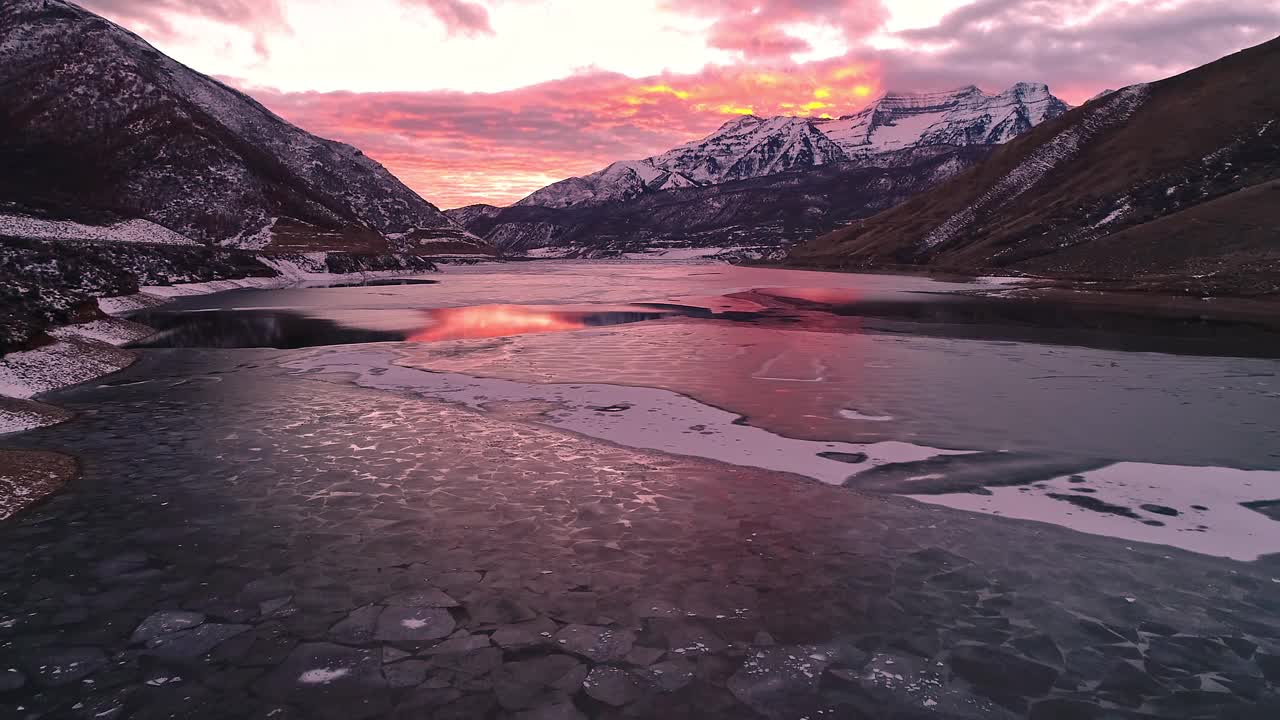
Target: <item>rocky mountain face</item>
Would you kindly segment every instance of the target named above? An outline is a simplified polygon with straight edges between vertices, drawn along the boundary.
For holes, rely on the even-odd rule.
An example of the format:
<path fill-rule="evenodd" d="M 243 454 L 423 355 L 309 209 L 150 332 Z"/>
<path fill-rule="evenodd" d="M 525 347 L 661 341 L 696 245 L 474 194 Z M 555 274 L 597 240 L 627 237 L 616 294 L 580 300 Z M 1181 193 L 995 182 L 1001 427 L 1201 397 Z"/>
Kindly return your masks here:
<path fill-rule="evenodd" d="M 995 145 L 1005 143 L 1048 119 L 1061 115 L 1070 109 L 1067 104 L 1052 95 L 1046 85 L 1037 83 L 1018 83 L 1001 93 L 989 96 L 974 85 L 945 93 L 887 94 L 858 113 L 835 120 L 819 121 L 818 127 L 851 158 L 906 148 L 934 145 Z"/>
<path fill-rule="evenodd" d="M 793 249 L 790 260 L 799 264 L 848 268 L 917 265 L 964 271 L 1000 271 L 1114 282 L 1121 286 L 1209 293 L 1261 294 L 1280 291 L 1280 66 L 1280 38 L 1160 82 L 1108 92 L 1002 146 L 980 165 L 897 207 Z"/>
<path fill-rule="evenodd" d="M 1069 109 L 1043 85 L 1023 83 L 992 96 L 972 87 L 941 93 L 886 95 L 856 114 L 838 119 L 743 116 L 727 123 L 707 137 L 645 159 L 614 163 L 594 174 L 560 181 L 537 191 L 507 209 L 481 205 L 445 211 L 452 218 L 509 253 L 557 246 L 569 254 L 592 255 L 639 251 L 647 247 L 752 245 L 772 248 L 809 237 L 884 208 L 959 172 L 992 148 Z M 834 195 L 853 187 L 858 190 L 842 198 Z"/>
<path fill-rule="evenodd" d="M 485 252 L 489 248 L 391 175 L 387 170 L 352 146 L 316 137 L 284 121 L 251 98 L 166 57 L 137 36 L 73 4 L 59 0 L 7 0 L 0 7 L 0 167 L 0 214 L 107 226 L 139 218 L 201 244 L 267 250 L 339 250 L 400 253 Z"/>

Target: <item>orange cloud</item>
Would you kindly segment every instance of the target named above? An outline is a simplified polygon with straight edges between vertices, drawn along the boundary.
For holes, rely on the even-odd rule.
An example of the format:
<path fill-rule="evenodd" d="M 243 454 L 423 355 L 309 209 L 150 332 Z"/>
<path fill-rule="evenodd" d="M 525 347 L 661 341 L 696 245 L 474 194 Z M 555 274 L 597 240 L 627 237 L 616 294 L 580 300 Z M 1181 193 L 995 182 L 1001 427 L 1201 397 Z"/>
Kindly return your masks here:
<path fill-rule="evenodd" d="M 500 93 L 467 93 L 452 91 L 385 93 L 285 93 L 247 87 L 248 91 L 278 114 L 312 132 L 356 145 L 433 203 L 449 208 L 478 202 L 508 204 L 549 183 L 571 176 L 589 174 L 616 160 L 643 158 L 708 134 L 738 114 L 821 116 L 837 116 L 858 110 L 881 83 L 876 65 L 846 57 L 804 64 L 711 67 L 692 75 L 670 74 L 637 79 L 614 73 L 594 72 Z"/>

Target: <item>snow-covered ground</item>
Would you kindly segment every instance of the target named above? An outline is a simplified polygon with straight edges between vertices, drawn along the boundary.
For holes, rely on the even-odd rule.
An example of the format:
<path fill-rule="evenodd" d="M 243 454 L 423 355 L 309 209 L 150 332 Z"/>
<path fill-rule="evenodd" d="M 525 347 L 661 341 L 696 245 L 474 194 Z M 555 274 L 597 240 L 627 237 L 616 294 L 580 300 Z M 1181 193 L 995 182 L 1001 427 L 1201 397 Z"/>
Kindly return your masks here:
<path fill-rule="evenodd" d="M 737 248 L 709 247 L 686 247 L 684 248 L 656 248 L 642 252 L 624 253 L 623 257 L 630 260 L 659 260 L 663 261 L 684 260 L 694 260 L 712 258 L 727 251 L 739 249 Z"/>
<path fill-rule="evenodd" d="M 341 348 L 324 349 L 284 366 L 301 372 L 349 374 L 359 386 L 408 393 L 482 409 L 489 404 L 528 402 L 550 403 L 555 407 L 544 414 L 545 421 L 554 426 L 621 445 L 797 474 L 838 486 L 855 474 L 886 464 L 917 461 L 964 452 L 893 441 L 864 444 L 799 440 L 740 423 L 740 416 L 664 389 L 598 384 L 549 384 L 527 383 L 442 372 L 430 372 L 391 364 L 398 358 L 390 348 Z M 846 462 L 830 456 L 856 457 L 866 455 L 860 462 Z"/>
<path fill-rule="evenodd" d="M 62 387 L 80 383 L 102 375 L 122 369 L 132 363 L 134 354 L 99 341 L 73 338 L 59 341 L 32 350 L 10 353 L 0 358 L 0 395 L 24 399 Z"/>
<path fill-rule="evenodd" d="M 10 214 L 0 214 L 0 234 L 20 237 L 44 239 L 144 243 L 175 245 L 199 245 L 185 236 L 146 220 L 135 219 L 104 226 L 89 225 L 70 221 L 50 220 Z"/>
<path fill-rule="evenodd" d="M 314 271 L 299 263 L 283 259 L 260 258 L 262 262 L 281 274 L 276 277 L 253 277 L 193 283 L 184 283 L 161 286 L 145 286 L 135 295 L 98 299 L 99 307 L 107 314 L 118 315 L 142 308 L 155 306 L 168 298 L 202 295 L 240 289 L 276 289 L 290 287 L 317 287 L 330 285 L 355 283 L 363 280 L 411 277 L 420 274 L 410 270 L 369 271 L 343 274 Z M 315 263 L 312 267 L 323 267 L 325 252 L 308 254 L 304 256 Z"/>
<path fill-rule="evenodd" d="M 43 403 L 0 396 L 0 435 L 42 427 L 65 421 L 73 415 L 69 412 Z"/>
<path fill-rule="evenodd" d="M 525 252 L 525 256 L 530 258 L 547 259 L 555 259 L 567 257 L 570 248 L 562 247 L 542 247 L 531 249 Z"/>
<path fill-rule="evenodd" d="M 1275 500 L 1280 483 L 1279 471 L 1252 471 L 1213 467 L 1191 467 L 1122 462 L 1079 475 L 1065 476 L 1028 486 L 990 488 L 990 496 L 967 493 L 910 496 L 919 501 L 959 509 L 1051 523 L 1088 533 L 1177 547 L 1194 552 L 1250 561 L 1264 554 L 1280 552 L 1280 523 L 1242 503 Z"/>
<path fill-rule="evenodd" d="M 977 283 L 992 285 L 1019 285 L 1034 281 L 1035 278 L 1003 276 L 981 276 L 976 279 Z"/>
<path fill-rule="evenodd" d="M 143 339 L 153 332 L 150 327 L 118 318 L 105 318 L 82 323 L 54 328 L 48 331 L 51 336 L 64 340 L 80 339 L 97 341 L 114 346 L 120 346 Z"/>

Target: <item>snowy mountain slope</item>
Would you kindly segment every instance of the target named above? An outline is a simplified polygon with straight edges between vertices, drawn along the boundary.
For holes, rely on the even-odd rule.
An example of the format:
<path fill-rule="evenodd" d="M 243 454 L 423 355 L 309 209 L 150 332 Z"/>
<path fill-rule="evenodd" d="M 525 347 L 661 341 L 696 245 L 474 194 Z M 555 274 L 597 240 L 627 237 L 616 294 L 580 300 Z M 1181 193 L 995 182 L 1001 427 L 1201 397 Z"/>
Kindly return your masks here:
<path fill-rule="evenodd" d="M 520 200 L 517 205 L 559 208 L 627 201 L 644 194 L 684 187 L 703 186 L 831 165 L 852 160 L 875 163 L 874 157 L 900 150 L 940 145 L 961 146 L 1002 144 L 1040 123 L 1064 113 L 1069 107 L 1051 94 L 1044 84 L 1020 83 L 999 94 L 989 95 L 972 86 L 949 92 L 886 95 L 855 115 L 833 120 L 780 116 L 767 119 L 748 115 L 726 123 L 711 135 L 646 159 L 613 163 L 599 172 L 554 183 Z"/>
<path fill-rule="evenodd" d="M 48 217 L 103 225 L 138 217 L 200 242 L 252 248 L 274 247 L 278 235 L 310 248 L 408 252 L 473 251 L 484 246 L 355 147 L 316 137 L 284 121 L 251 98 L 166 57 L 137 36 L 73 4 L 59 0 L 7 0 L 0 8 L 0 164 L 17 170 L 0 176 L 0 199 Z"/>
<path fill-rule="evenodd" d="M 855 114 L 834 120 L 818 121 L 816 126 L 851 157 L 926 145 L 1002 144 L 1047 120 L 1059 116 L 1069 109 L 1068 105 L 1052 95 L 1046 85 L 1037 83 L 1018 83 L 1001 93 L 990 96 L 974 86 L 947 92 L 910 94 L 889 93 Z"/>
<path fill-rule="evenodd" d="M 536 191 L 509 208 L 482 205 L 450 210 L 445 214 L 508 253 L 550 248 L 579 256 L 643 251 L 646 247 L 779 246 L 810 238 L 886 208 L 959 173 L 1001 144 L 1068 109 L 1041 84 L 1020 83 L 999 94 L 986 94 L 973 87 L 942 93 L 888 94 L 853 116 L 832 120 L 807 118 L 742 116 L 726 123 L 711 135 L 648 158 L 613 163 L 599 172 L 558 182 Z"/>
<path fill-rule="evenodd" d="M 985 162 L 902 205 L 793 249 L 791 259 L 798 264 L 854 268 L 909 264 L 972 272 L 1002 270 L 1120 283 L 1130 286 L 1195 292 L 1260 294 L 1280 292 L 1280 111 L 1280 38 L 1168 79 L 1108 92 L 998 148 Z"/>

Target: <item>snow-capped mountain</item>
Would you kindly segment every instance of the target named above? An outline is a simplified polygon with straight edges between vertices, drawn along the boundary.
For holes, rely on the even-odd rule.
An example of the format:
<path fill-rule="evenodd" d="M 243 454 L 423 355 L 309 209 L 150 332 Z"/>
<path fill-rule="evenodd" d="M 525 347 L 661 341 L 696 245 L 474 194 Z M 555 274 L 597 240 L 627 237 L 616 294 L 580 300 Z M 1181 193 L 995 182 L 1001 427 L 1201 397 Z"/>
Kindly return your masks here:
<path fill-rule="evenodd" d="M 313 136 L 280 118 L 248 96 L 171 60 L 131 32 L 63 0 L 5 0 L 0 6 L 0 157 L 6 172 L 0 174 L 0 200 L 16 212 L 104 225 L 141 218 L 199 243 L 240 247 L 421 252 L 480 250 L 488 248 L 355 147 Z"/>
<path fill-rule="evenodd" d="M 1046 120 L 1064 114 L 1070 106 L 1051 94 L 1047 86 L 1039 83 L 1018 83 L 1001 93 L 990 96 L 974 85 L 944 93 L 887 94 L 855 114 L 834 120 L 817 121 L 817 127 L 851 157 L 929 145 L 1002 144 Z"/>
<path fill-rule="evenodd" d="M 597 173 L 556 182 L 520 200 L 516 205 L 561 208 L 626 201 L 646 193 L 711 185 L 855 161 L 875 161 L 873 156 L 907 149 L 940 146 L 998 145 L 1069 109 L 1068 105 L 1052 95 L 1045 84 L 1019 83 L 999 94 L 988 94 L 972 86 L 946 92 L 909 94 L 889 93 L 855 114 L 837 119 L 744 116 L 726 123 L 711 135 L 648 158 L 613 163 Z"/>

